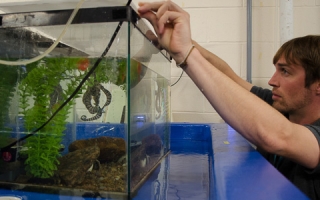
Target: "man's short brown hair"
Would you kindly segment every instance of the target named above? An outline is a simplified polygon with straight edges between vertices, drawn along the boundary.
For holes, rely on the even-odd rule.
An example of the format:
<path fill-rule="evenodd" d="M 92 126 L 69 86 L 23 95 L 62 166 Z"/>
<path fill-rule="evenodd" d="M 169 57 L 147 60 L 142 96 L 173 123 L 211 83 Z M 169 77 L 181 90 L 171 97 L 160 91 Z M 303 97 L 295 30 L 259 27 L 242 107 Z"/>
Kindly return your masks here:
<path fill-rule="evenodd" d="M 313 82 L 320 80 L 320 35 L 307 35 L 307 36 L 295 38 L 286 42 L 280 48 L 275 55 L 273 59 L 273 64 L 275 64 L 280 58 L 283 55 L 285 59 L 288 64 L 296 64 L 300 65 L 304 68 L 306 73 L 305 82 L 305 87 L 309 87 Z"/>

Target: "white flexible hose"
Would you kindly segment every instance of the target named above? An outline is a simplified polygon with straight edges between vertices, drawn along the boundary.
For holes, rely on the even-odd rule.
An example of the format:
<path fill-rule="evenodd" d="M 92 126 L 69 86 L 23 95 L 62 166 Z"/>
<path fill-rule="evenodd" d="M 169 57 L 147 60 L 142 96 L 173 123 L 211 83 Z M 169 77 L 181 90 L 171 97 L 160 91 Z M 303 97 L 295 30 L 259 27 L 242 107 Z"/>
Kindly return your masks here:
<path fill-rule="evenodd" d="M 26 65 L 37 61 L 48 55 L 51 51 L 53 51 L 56 46 L 58 45 L 62 38 L 65 34 L 69 26 L 73 20 L 75 16 L 85 0 L 80 0 L 77 5 L 75 9 L 74 9 L 65 26 L 62 32 L 56 41 L 42 54 L 33 58 L 28 60 L 16 61 L 10 61 L 0 60 L 0 64 L 7 65 L 15 66 L 20 65 Z"/>

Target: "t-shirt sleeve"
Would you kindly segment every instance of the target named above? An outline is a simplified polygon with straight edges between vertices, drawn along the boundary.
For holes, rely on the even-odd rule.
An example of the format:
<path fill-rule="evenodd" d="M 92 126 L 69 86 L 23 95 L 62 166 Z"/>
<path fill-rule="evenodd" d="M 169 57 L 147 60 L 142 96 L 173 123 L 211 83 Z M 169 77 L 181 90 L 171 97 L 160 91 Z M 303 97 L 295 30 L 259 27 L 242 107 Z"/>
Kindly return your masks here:
<path fill-rule="evenodd" d="M 254 94 L 263 100 L 270 105 L 272 105 L 273 102 L 272 97 L 272 91 L 268 89 L 260 88 L 262 87 L 253 86 L 250 91 L 250 92 Z"/>
<path fill-rule="evenodd" d="M 305 125 L 315 136 L 320 146 L 320 127 L 319 126 L 311 125 Z"/>
<path fill-rule="evenodd" d="M 312 125 L 305 125 L 305 127 L 307 127 L 315 136 L 318 142 L 318 143 L 320 147 L 320 126 Z M 320 164 L 318 164 L 318 165 L 315 169 L 309 170 L 306 171 L 310 174 L 320 174 Z"/>

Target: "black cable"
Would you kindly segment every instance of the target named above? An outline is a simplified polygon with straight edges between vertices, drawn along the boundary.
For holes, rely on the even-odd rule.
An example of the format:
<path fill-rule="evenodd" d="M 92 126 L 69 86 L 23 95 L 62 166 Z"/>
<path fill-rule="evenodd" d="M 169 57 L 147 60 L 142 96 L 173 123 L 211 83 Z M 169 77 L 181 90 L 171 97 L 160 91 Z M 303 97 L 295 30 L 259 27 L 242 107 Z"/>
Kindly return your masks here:
<path fill-rule="evenodd" d="M 177 81 L 171 85 L 171 87 L 178 83 L 182 76 L 184 72 L 183 69 L 181 73 L 181 74 Z"/>

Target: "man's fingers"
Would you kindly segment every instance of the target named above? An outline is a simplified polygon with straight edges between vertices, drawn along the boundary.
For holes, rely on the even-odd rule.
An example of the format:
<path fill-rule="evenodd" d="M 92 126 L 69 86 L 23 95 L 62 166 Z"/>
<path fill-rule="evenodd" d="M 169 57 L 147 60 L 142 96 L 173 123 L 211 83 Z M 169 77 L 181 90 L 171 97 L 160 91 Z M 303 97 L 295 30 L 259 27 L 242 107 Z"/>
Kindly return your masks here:
<path fill-rule="evenodd" d="M 175 26 L 175 25 L 180 23 L 183 19 L 182 17 L 181 19 L 181 13 L 178 12 L 168 11 L 162 15 L 160 19 L 158 19 L 158 29 L 160 34 L 163 33 L 163 28 L 164 30 L 165 26 L 172 25 L 170 26 Z"/>
<path fill-rule="evenodd" d="M 143 13 L 151 11 L 156 12 L 158 11 L 159 7 L 161 7 L 164 2 L 155 2 L 151 3 L 143 2 L 139 2 L 139 4 L 137 4 L 141 7 L 138 8 L 139 13 Z"/>
<path fill-rule="evenodd" d="M 165 12 L 170 11 L 181 12 L 179 13 L 186 12 L 176 4 L 171 1 L 166 1 L 161 3 L 163 4 L 158 8 L 157 13 L 157 15 L 158 17 L 163 15 Z"/>
<path fill-rule="evenodd" d="M 145 2 L 140 2 L 137 4 L 141 7 L 138 8 L 139 13 L 144 13 L 150 11 L 156 12 L 158 13 L 159 11 L 160 16 L 166 11 L 173 11 L 184 12 L 184 10 L 174 3 L 172 1 L 168 0 L 169 1 L 162 1 L 149 3 Z"/>

